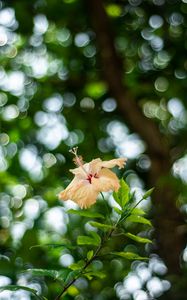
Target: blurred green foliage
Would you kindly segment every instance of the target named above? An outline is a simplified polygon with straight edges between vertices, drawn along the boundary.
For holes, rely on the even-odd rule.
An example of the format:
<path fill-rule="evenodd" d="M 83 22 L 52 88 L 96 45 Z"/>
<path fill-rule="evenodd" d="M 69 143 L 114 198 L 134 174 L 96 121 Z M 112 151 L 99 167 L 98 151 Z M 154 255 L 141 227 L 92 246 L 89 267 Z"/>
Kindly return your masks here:
<path fill-rule="evenodd" d="M 76 215 L 67 216 L 65 209 L 75 208 L 72 203 L 67 205 L 58 200 L 57 194 L 73 179 L 68 170 L 74 167 L 69 149 L 77 144 L 85 162 L 97 157 L 107 160 L 119 155 L 129 158 L 125 171 L 116 171 L 119 177 L 125 177 L 138 202 L 148 186 L 148 173 L 151 163 L 147 150 L 146 142 L 126 123 L 103 75 L 96 35 L 93 28 L 86 1 L 70 0 L 58 0 L 9 1 L 0 1 L 0 176 L 0 285 L 15 284 L 39 290 L 50 299 L 54 299 L 61 287 L 56 281 L 38 276 L 33 278 L 30 273 L 22 273 L 29 268 L 58 270 L 78 260 L 79 253 L 74 250 L 72 242 L 80 235 L 86 234 L 89 228 L 85 227 L 84 218 Z M 176 202 L 182 212 L 186 212 L 187 155 L 186 150 L 187 113 L 186 109 L 187 79 L 186 41 L 187 25 L 187 1 L 165 0 L 141 1 L 142 0 L 116 1 L 102 1 L 114 36 L 115 48 L 123 63 L 123 82 L 135 98 L 145 117 L 153 121 L 158 127 L 169 143 L 172 163 L 172 186 L 179 194 Z M 103 279 L 94 279 L 88 287 L 88 280 L 78 281 L 77 286 L 71 288 L 66 298 L 79 300 L 88 299 L 123 299 L 124 294 L 131 299 L 138 299 L 138 294 L 147 299 L 152 288 L 150 281 L 155 279 L 159 287 L 151 296 L 155 298 L 160 297 L 170 287 L 168 282 L 163 283 L 160 278 L 166 273 L 166 267 L 158 257 L 153 255 L 149 262 L 129 264 L 130 262 L 115 258 L 105 265 L 108 276 Z M 139 219 L 141 225 L 134 222 L 126 227 L 135 235 L 141 227 L 143 236 L 149 239 L 153 231 L 144 229 L 145 223 L 143 215 Z M 139 285 L 138 292 L 128 289 L 126 281 L 120 282 L 131 271 Z M 101 199 L 91 212 L 107 215 L 106 207 Z M 31 299 L 27 292 L 17 291 L 11 299 Z M 137 246 L 131 234 L 132 241 L 123 250 L 137 253 Z M 145 249 L 149 253 L 154 250 L 151 245 L 141 244 L 140 254 L 144 255 Z M 142 282 L 140 273 L 142 269 L 147 270 L 150 276 Z M 122 241 L 120 236 L 111 246 L 120 247 Z M 112 206 L 113 198 L 109 195 L 109 212 L 113 213 Z M 99 259 L 94 267 L 99 271 L 103 267 Z M 10 299 L 11 294 L 0 295 L 0 299 Z M 139 215 L 143 214 L 141 207 L 134 210 Z M 150 202 L 142 206 L 148 211 L 150 207 Z M 154 219 L 154 212 L 150 211 L 150 216 Z M 187 259 L 184 251 L 184 265 Z M 43 245 L 43 247 L 32 247 L 35 245 Z M 126 243 L 126 236 L 122 242 Z"/>

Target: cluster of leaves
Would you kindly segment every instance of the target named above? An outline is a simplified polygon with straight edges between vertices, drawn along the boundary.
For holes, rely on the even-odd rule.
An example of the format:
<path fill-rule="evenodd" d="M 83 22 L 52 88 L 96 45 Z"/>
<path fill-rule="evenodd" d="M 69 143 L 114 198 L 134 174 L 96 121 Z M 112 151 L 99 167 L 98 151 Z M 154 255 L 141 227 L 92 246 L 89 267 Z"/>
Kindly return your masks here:
<path fill-rule="evenodd" d="M 59 270 L 30 268 L 25 271 L 33 276 L 40 277 L 49 277 L 60 283 L 61 289 L 55 300 L 61 299 L 72 287 L 78 278 L 84 277 L 88 280 L 92 280 L 94 278 L 104 279 L 107 275 L 104 267 L 102 270 L 98 270 L 94 265 L 94 261 L 100 260 L 105 263 L 117 256 L 123 259 L 130 260 L 147 260 L 147 257 L 139 255 L 138 253 L 129 251 L 124 251 L 124 245 L 122 241 L 119 252 L 119 246 L 115 248 L 115 243 L 110 243 L 111 240 L 119 236 L 123 236 L 136 242 L 145 244 L 146 243 L 153 243 L 150 239 L 133 234 L 127 231 L 126 224 L 131 223 L 140 223 L 146 225 L 151 226 L 151 222 L 147 218 L 143 216 L 145 214 L 144 210 L 137 208 L 138 204 L 143 200 L 148 198 L 154 189 L 151 189 L 144 194 L 140 201 L 134 204 L 134 194 L 130 192 L 129 187 L 123 179 L 120 182 L 120 189 L 112 194 L 119 207 L 114 206 L 113 209 L 115 212 L 115 220 L 109 221 L 110 213 L 107 217 L 100 213 L 90 210 L 77 210 L 71 209 L 67 211 L 68 214 L 73 215 L 77 215 L 82 218 L 84 218 L 84 223 L 90 225 L 89 235 L 78 235 L 76 239 L 76 246 L 70 244 L 52 245 L 45 245 L 49 247 L 65 247 L 72 251 L 75 250 L 84 254 L 84 256 L 66 268 L 62 268 Z M 1 287 L 1 291 L 5 290 L 16 291 L 19 289 L 23 289 L 31 293 L 38 299 L 47 299 L 45 296 L 38 295 L 37 291 L 26 286 L 12 285 Z M 126 247 L 128 244 L 128 239 L 125 243 Z M 79 291 L 74 286 L 75 292 Z M 40 245 L 36 245 L 35 247 L 40 247 Z"/>

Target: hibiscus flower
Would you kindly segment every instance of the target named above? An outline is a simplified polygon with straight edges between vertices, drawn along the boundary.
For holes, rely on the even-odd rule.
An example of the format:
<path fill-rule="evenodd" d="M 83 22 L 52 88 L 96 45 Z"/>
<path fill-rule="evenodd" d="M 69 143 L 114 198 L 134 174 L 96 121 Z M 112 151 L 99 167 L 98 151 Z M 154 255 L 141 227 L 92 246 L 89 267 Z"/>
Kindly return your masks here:
<path fill-rule="evenodd" d="M 74 160 L 78 166 L 77 168 L 69 170 L 76 176 L 74 178 L 64 191 L 59 193 L 59 198 L 65 201 L 67 200 L 71 200 L 75 202 L 82 208 L 87 208 L 94 204 L 100 192 L 106 192 L 112 190 L 117 192 L 120 186 L 119 180 L 115 173 L 108 169 L 116 166 L 120 169 L 124 167 L 126 160 L 125 158 L 120 158 L 114 159 L 107 161 L 103 161 L 99 158 L 97 158 L 88 163 L 83 163 L 82 158 L 77 155 L 77 147 L 70 150 L 75 156 Z"/>

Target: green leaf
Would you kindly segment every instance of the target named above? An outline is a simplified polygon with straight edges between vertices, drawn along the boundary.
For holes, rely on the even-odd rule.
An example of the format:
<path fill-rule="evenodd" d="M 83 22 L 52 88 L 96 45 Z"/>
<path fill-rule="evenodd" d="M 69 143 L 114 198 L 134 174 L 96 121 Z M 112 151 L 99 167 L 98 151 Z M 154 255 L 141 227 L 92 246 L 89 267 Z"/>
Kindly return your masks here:
<path fill-rule="evenodd" d="M 68 267 L 72 270 L 80 270 L 81 268 L 78 264 L 74 263 L 75 264 L 72 264 Z"/>
<path fill-rule="evenodd" d="M 71 264 L 68 268 L 70 268 L 72 270 L 78 270 L 82 269 L 83 265 L 84 267 L 85 262 L 82 260 L 81 260 L 76 263 Z"/>
<path fill-rule="evenodd" d="M 69 273 L 67 277 L 66 276 L 65 284 L 69 283 L 71 281 L 76 278 L 79 273 L 80 275 L 80 270 L 74 270 L 70 272 Z"/>
<path fill-rule="evenodd" d="M 129 199 L 129 194 L 130 190 L 129 187 L 124 180 L 125 179 L 121 179 L 120 182 L 120 187 L 117 193 L 115 192 L 114 191 L 113 196 L 115 200 L 122 208 L 128 203 Z"/>
<path fill-rule="evenodd" d="M 56 244 L 47 244 L 35 245 L 30 247 L 29 250 L 33 250 L 31 249 L 35 248 L 48 247 L 53 249 L 56 248 L 62 248 L 60 247 L 70 249 L 75 249 L 76 247 L 71 245 L 69 241 L 68 242 L 68 239 L 66 243 Z"/>
<path fill-rule="evenodd" d="M 96 278 L 102 279 L 106 277 L 106 274 L 102 272 L 98 271 L 89 271 L 83 274 L 85 276 L 90 280 L 94 277 L 98 277 Z"/>
<path fill-rule="evenodd" d="M 123 206 L 127 203 L 129 199 L 129 195 L 130 189 L 126 182 L 125 183 L 124 179 L 121 179 L 120 182 L 120 187 L 121 185 L 119 192 L 120 197 L 122 202 L 122 206 Z"/>
<path fill-rule="evenodd" d="M 147 199 L 152 193 L 154 189 L 155 188 L 152 188 L 150 189 L 144 194 L 142 198 L 145 199 Z"/>
<path fill-rule="evenodd" d="M 131 211 L 131 215 L 145 215 L 145 211 L 139 208 L 135 208 Z"/>
<path fill-rule="evenodd" d="M 92 280 L 93 278 L 93 276 L 88 273 L 84 273 L 83 276 L 87 278 L 88 280 Z"/>
<path fill-rule="evenodd" d="M 57 279 L 59 274 L 58 275 L 58 271 L 56 270 L 40 269 L 28 269 L 24 272 L 30 272 L 33 274 L 31 275 L 38 276 L 43 276 L 52 277 L 53 279 Z"/>
<path fill-rule="evenodd" d="M 78 236 L 77 240 L 77 244 L 80 245 L 89 245 L 98 246 L 99 244 L 99 242 L 95 239 L 91 237 L 87 236 Z"/>
<path fill-rule="evenodd" d="M 114 227 L 112 225 L 104 224 L 97 222 L 92 221 L 88 223 L 90 224 L 90 225 L 97 228 L 104 230 L 113 229 Z"/>
<path fill-rule="evenodd" d="M 125 233 L 125 237 L 126 236 L 131 239 L 137 242 L 144 243 L 152 243 L 152 241 L 146 238 L 143 238 L 139 236 L 129 233 Z"/>
<path fill-rule="evenodd" d="M 62 269 L 64 270 L 60 270 L 58 271 L 58 275 L 57 279 L 62 281 L 65 282 L 68 275 L 69 275 L 70 271 L 69 269 Z"/>
<path fill-rule="evenodd" d="M 69 272 L 69 270 L 66 270 L 68 269 L 58 271 L 56 270 L 40 269 L 29 269 L 24 272 L 31 272 L 33 276 L 45 276 L 50 277 L 56 280 L 56 279 L 63 280 L 64 280 Z"/>
<path fill-rule="evenodd" d="M 123 213 L 122 210 L 121 210 L 118 208 L 117 207 L 113 207 L 114 211 L 115 211 L 119 214 L 121 215 Z"/>
<path fill-rule="evenodd" d="M 34 289 L 32 289 L 30 288 L 25 286 L 11 285 L 8 285 L 0 287 L 0 291 L 8 290 L 10 291 L 14 291 L 21 290 L 19 289 L 25 290 L 32 293 L 36 294 L 38 292 Z"/>
<path fill-rule="evenodd" d="M 129 260 L 146 260 L 149 258 L 145 257 L 142 257 L 134 253 L 130 252 L 112 252 L 112 254 L 125 258 Z"/>
<path fill-rule="evenodd" d="M 71 214 L 75 214 L 77 215 L 86 217 L 91 218 L 100 218 L 104 219 L 105 217 L 101 214 L 96 212 L 92 212 L 84 210 L 79 210 L 69 209 L 71 210 L 66 211 Z"/>
<path fill-rule="evenodd" d="M 101 239 L 99 235 L 94 231 L 90 231 L 89 233 L 91 234 L 95 241 L 99 244 L 101 243 Z"/>
<path fill-rule="evenodd" d="M 37 295 L 37 291 L 35 289 L 31 289 L 31 288 L 25 286 L 11 285 L 8 285 L 0 287 L 0 292 L 7 290 L 10 291 L 17 291 L 21 289 L 22 290 L 28 291 L 29 292 L 33 294 L 39 299 L 45 299 L 44 297 Z"/>
<path fill-rule="evenodd" d="M 94 253 L 93 250 L 91 250 L 87 252 L 87 259 L 90 260 L 92 258 Z"/>
<path fill-rule="evenodd" d="M 127 217 L 126 221 L 138 223 L 146 224 L 150 226 L 152 226 L 151 222 L 145 218 L 141 216 L 135 215 L 129 215 L 131 216 Z"/>
<path fill-rule="evenodd" d="M 113 191 L 115 192 L 113 192 L 113 197 L 115 201 L 119 204 L 120 204 L 120 201 L 118 196 L 118 192 Z"/>

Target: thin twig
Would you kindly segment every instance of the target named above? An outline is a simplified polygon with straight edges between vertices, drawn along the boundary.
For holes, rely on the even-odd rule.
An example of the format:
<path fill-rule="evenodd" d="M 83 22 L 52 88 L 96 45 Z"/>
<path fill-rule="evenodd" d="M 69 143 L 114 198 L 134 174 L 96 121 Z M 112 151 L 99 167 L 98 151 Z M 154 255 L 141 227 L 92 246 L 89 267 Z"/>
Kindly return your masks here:
<path fill-rule="evenodd" d="M 98 258 L 98 253 L 99 253 L 103 246 L 111 237 L 113 233 L 116 229 L 119 223 L 120 223 L 126 219 L 138 205 L 143 199 L 143 198 L 140 200 L 131 208 L 126 216 L 122 218 L 119 218 L 115 224 L 114 225 L 114 226 L 103 239 L 98 247 L 95 252 L 93 256 L 88 260 L 87 261 L 80 271 L 80 273 L 74 278 L 64 287 L 60 293 L 55 299 L 56 300 L 60 300 L 61 298 L 72 284 L 81 276 L 82 276 L 83 272 L 92 262 L 97 256 Z M 105 201 L 103 194 L 101 193 L 102 196 Z"/>
<path fill-rule="evenodd" d="M 102 248 L 103 244 L 107 241 L 103 240 L 98 247 L 95 252 L 93 256 L 88 260 L 87 261 L 81 270 L 79 274 L 66 285 L 60 293 L 55 299 L 56 300 L 60 300 L 61 298 L 65 293 L 70 286 L 83 274 L 83 272 L 91 263 L 96 257 L 99 252 Z"/>

